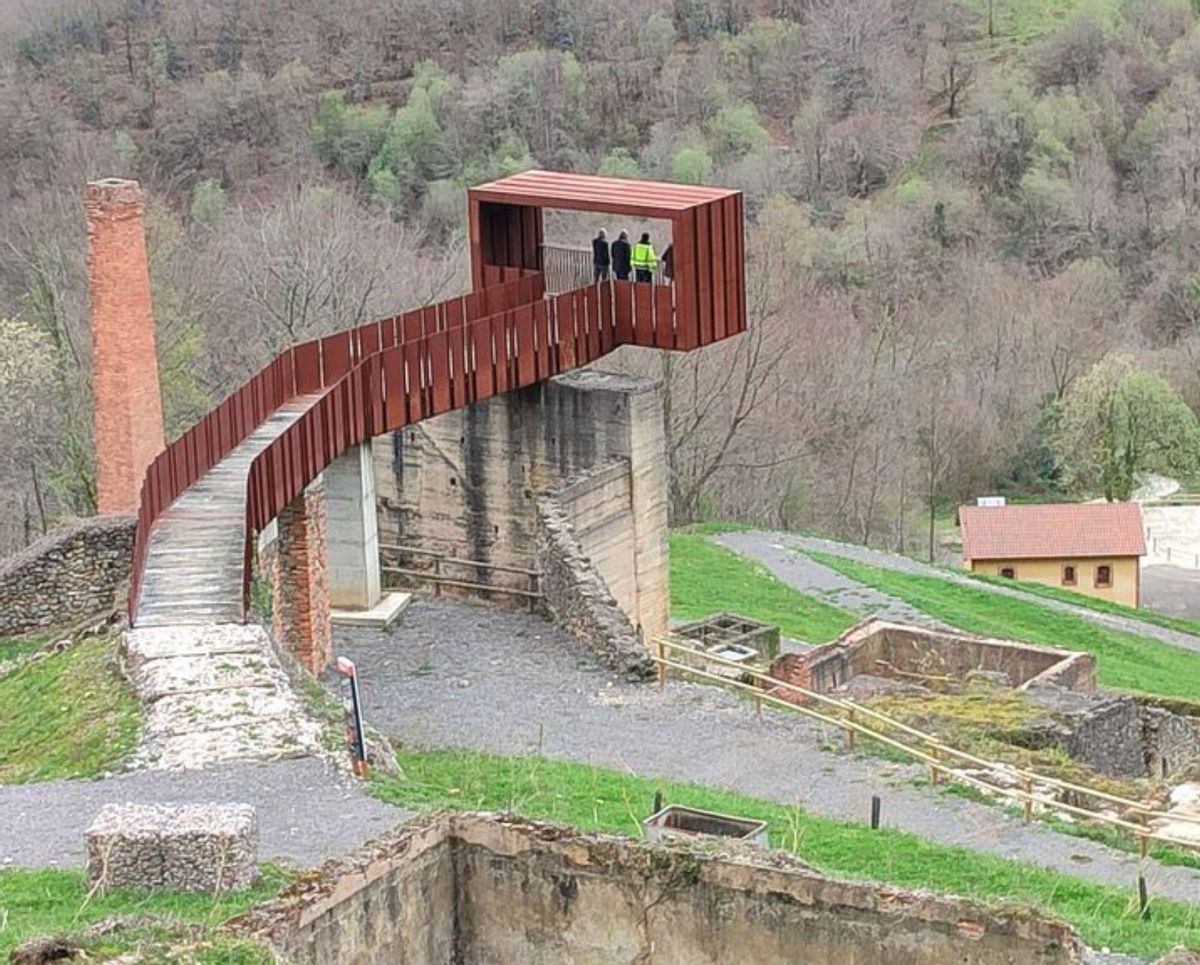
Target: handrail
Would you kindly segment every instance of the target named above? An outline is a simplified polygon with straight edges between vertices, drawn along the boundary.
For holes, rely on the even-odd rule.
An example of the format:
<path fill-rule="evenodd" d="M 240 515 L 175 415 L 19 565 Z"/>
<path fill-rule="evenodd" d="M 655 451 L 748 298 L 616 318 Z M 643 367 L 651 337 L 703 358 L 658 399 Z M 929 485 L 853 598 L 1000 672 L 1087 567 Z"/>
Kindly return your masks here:
<path fill-rule="evenodd" d="M 859 703 L 829 696 L 697 649 L 693 643 L 683 643 L 668 637 L 655 637 L 653 658 L 660 668 L 660 686 L 665 683 L 665 668 L 676 669 L 752 695 L 756 702 L 763 701 L 880 742 L 929 765 L 936 776 L 939 771 L 954 774 L 957 779 L 1003 797 L 1013 798 L 1026 804 L 1039 803 L 1051 809 L 1112 825 L 1133 834 L 1140 840 L 1153 839 L 1194 850 L 1200 850 L 1200 842 L 1170 836 L 1101 812 L 1065 803 L 1033 793 L 1030 787 L 1036 782 L 1106 802 L 1138 813 L 1142 821 L 1159 820 L 1200 825 L 1200 817 L 1160 811 L 1141 802 L 1002 762 L 988 760 L 949 745 L 936 737 Z M 755 687 L 666 657 L 667 651 L 679 651 L 736 672 L 755 681 Z M 992 771 L 1002 771 L 1023 781 L 1025 789 L 1019 790 L 947 766 L 947 758 Z M 862 722 L 859 717 L 866 717 L 910 736 L 929 748 L 929 752 L 912 746 Z M 781 690 L 791 692 L 845 715 L 836 717 L 773 695 Z"/>
<path fill-rule="evenodd" d="M 164 448 L 146 470 L 141 488 L 128 602 L 129 621 L 136 619 L 151 531 L 161 514 L 189 487 L 235 449 L 277 409 L 294 396 L 321 391 L 339 381 L 352 364 L 379 351 L 384 327 L 390 327 L 393 337 L 404 338 L 414 329 L 421 331 L 428 320 L 445 325 L 452 320 L 476 318 L 543 297 L 540 273 L 489 266 L 489 287 L 444 302 L 289 347 L 238 388 L 178 438 Z"/>
<path fill-rule="evenodd" d="M 370 437 L 586 365 L 622 344 L 686 350 L 712 340 L 695 317 L 680 326 L 673 288 L 611 280 L 545 298 L 541 273 L 487 266 L 498 282 L 468 295 L 375 322 L 288 349 L 163 452 L 147 471 L 142 489 L 129 598 L 130 620 L 135 623 L 151 529 L 162 512 L 185 490 L 251 434 L 279 406 L 298 395 L 320 393 L 320 398 L 251 461 L 248 474 L 243 557 L 242 620 L 247 610 L 252 554 L 251 535 L 271 521 L 338 454 Z M 505 284 L 506 271 L 518 276 Z"/>
<path fill-rule="evenodd" d="M 541 576 L 538 570 L 463 558 L 452 556 L 445 552 L 426 549 L 414 546 L 397 544 L 380 544 L 378 549 L 393 551 L 403 555 L 412 555 L 434 557 L 446 563 L 466 566 L 518 575 L 533 576 Z"/>

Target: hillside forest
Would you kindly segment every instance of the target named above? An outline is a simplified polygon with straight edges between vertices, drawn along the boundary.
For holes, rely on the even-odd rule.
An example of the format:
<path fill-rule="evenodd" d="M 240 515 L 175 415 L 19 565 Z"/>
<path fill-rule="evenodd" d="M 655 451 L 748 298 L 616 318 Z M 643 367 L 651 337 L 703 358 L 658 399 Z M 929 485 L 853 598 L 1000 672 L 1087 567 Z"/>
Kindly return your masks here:
<path fill-rule="evenodd" d="M 147 227 L 168 433 L 177 434 L 285 345 L 444 297 L 465 288 L 464 187 L 531 166 L 734 186 L 746 192 L 750 333 L 686 358 L 625 349 L 609 363 L 665 378 L 673 522 L 722 517 L 799 528 L 907 552 L 922 549 L 932 515 L 983 492 L 1047 498 L 1126 497 L 1143 471 L 1200 477 L 1200 19 L 1187 0 L 653 0 L 638 4 L 525 0 L 1 0 L 0 22 L 0 553 L 24 546 L 65 517 L 94 512 L 83 193 L 88 178 L 137 177 L 148 194 Z M 596 222 L 555 221 L 563 243 L 586 245 Z"/>

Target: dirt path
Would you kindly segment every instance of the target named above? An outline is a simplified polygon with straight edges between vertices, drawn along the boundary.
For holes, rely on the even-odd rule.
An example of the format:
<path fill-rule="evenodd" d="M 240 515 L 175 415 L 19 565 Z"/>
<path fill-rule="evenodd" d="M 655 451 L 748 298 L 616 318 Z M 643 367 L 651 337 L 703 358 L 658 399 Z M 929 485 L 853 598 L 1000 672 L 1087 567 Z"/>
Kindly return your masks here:
<path fill-rule="evenodd" d="M 664 778 L 708 784 L 801 806 L 811 812 L 839 819 L 867 821 L 872 793 L 883 797 L 883 823 L 944 843 L 1028 862 L 1090 880 L 1127 887 L 1135 883 L 1137 859 L 1132 855 L 1008 817 L 998 809 L 912 785 L 916 769 L 869 758 L 851 758 L 824 750 L 836 737 L 792 714 L 767 712 L 760 721 L 735 697 L 710 687 L 672 682 L 663 694 L 651 685 L 630 684 L 600 668 L 562 632 L 537 617 L 457 603 L 424 600 L 413 605 L 390 634 L 347 630 L 339 633 L 338 650 L 354 659 L 360 669 L 367 720 L 409 746 L 474 748 L 500 754 L 542 754 Z M 1200 893 L 1200 871 L 1150 863 L 1147 874 L 1153 894 L 1194 901 Z"/>

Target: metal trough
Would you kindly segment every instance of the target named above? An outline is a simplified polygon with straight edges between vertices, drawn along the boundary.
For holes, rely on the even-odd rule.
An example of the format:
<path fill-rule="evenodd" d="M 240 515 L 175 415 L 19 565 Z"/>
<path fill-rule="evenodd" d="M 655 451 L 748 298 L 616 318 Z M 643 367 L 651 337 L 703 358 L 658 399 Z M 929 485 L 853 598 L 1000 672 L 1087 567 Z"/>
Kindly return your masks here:
<path fill-rule="evenodd" d="M 643 833 L 646 840 L 657 842 L 674 838 L 710 837 L 745 841 L 761 847 L 769 847 L 767 822 L 743 818 L 676 805 L 668 805 L 643 821 Z"/>

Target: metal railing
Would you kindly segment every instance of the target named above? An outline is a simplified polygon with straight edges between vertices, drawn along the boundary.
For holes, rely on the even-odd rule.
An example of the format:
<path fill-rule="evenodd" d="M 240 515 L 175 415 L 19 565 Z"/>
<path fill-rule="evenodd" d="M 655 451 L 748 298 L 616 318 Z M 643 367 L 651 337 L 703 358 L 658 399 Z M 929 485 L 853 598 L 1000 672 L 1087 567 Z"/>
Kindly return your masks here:
<path fill-rule="evenodd" d="M 557 294 L 594 283 L 593 253 L 590 248 L 543 243 L 541 247 L 543 273 L 545 277 L 546 290 L 548 294 Z"/>
<path fill-rule="evenodd" d="M 1200 826 L 1200 816 L 1164 812 L 1139 801 L 975 755 L 947 744 L 941 739 L 862 704 L 823 694 L 697 649 L 694 642 L 656 636 L 651 642 L 660 690 L 664 687 L 670 670 L 720 685 L 751 698 L 760 714 L 764 705 L 795 712 L 845 732 L 847 747 L 852 750 L 858 737 L 875 741 L 929 767 L 931 783 L 937 785 L 945 777 L 1021 805 L 1025 822 L 1032 821 L 1034 805 L 1111 827 L 1134 838 L 1144 859 L 1151 840 L 1199 852 L 1200 841 L 1170 835 L 1148 827 L 1148 822 L 1156 820 Z M 1051 787 L 1085 801 L 1103 802 L 1134 818 L 1117 817 L 1107 811 L 1059 800 L 1033 790 L 1036 784 Z M 780 693 L 804 700 L 805 704 L 786 699 Z M 725 670 L 725 674 L 711 672 L 707 665 Z M 974 774 L 967 767 L 983 771 Z M 1004 774 L 1004 780 L 992 774 Z"/>
<path fill-rule="evenodd" d="M 546 281 L 547 294 L 555 294 L 596 283 L 592 249 L 588 247 L 572 246 L 553 243 L 541 243 L 543 271 Z M 667 276 L 661 259 L 653 275 L 653 283 L 658 286 L 671 286 L 672 280 Z"/>
<path fill-rule="evenodd" d="M 235 449 L 278 408 L 297 395 L 326 392 L 343 381 L 355 366 L 399 341 L 411 340 L 543 298 L 540 274 L 490 266 L 489 287 L 425 308 L 394 316 L 288 348 L 167 447 L 156 458 L 147 469 L 141 488 L 128 602 L 129 620 L 135 620 L 152 527 L 176 498 Z M 250 557 L 250 530 L 246 540 L 246 562 Z M 248 565 L 242 607 L 248 597 Z M 251 477 L 261 457 L 252 464 Z"/>
<path fill-rule="evenodd" d="M 433 583 L 435 595 L 440 595 L 440 588 L 444 586 L 516 596 L 527 600 L 531 612 L 535 612 L 537 603 L 543 596 L 540 590 L 541 574 L 539 570 L 458 557 L 445 552 L 430 550 L 410 545 L 396 544 L 380 544 L 381 553 L 394 553 L 398 556 L 419 556 L 429 558 L 432 562 L 430 570 L 381 563 L 381 572 L 400 576 L 411 580 Z M 520 576 L 528 581 L 528 589 L 475 580 L 453 578 L 444 573 L 444 567 L 454 567 L 486 573 L 493 572 Z"/>

